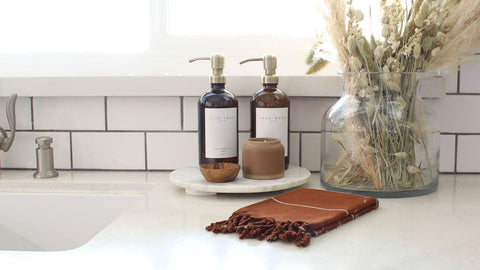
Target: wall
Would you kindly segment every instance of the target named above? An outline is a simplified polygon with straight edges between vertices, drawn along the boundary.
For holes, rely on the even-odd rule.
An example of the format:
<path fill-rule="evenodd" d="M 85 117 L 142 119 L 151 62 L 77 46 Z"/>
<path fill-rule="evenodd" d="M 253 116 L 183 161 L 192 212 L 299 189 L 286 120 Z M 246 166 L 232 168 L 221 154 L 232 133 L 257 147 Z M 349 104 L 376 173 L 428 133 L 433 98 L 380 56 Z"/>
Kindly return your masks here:
<path fill-rule="evenodd" d="M 13 145 L 8 153 L 1 152 L 1 168 L 35 168 L 35 138 L 39 136 L 52 136 L 54 141 L 55 168 L 60 169 L 150 170 L 168 170 L 197 164 L 197 139 L 196 128 L 197 122 L 196 105 L 197 97 L 186 96 L 172 97 L 120 97 L 20 97 L 17 102 L 17 134 Z M 480 165 L 475 159 L 480 150 L 480 79 L 480 56 L 475 56 L 473 61 L 467 62 L 448 72 L 446 78 L 447 94 L 444 98 L 427 100 L 437 113 L 441 130 L 441 153 L 440 168 L 441 172 L 457 173 L 480 173 Z M 320 162 L 320 121 L 325 110 L 337 99 L 333 97 L 291 97 L 291 163 L 300 165 L 313 171 L 318 171 Z M 243 95 L 239 100 L 239 129 L 240 149 L 249 135 L 249 98 Z M 1 113 L 0 126 L 4 128 L 8 127 L 5 115 Z M 8 98 L 1 98 L 2 109 Z"/>

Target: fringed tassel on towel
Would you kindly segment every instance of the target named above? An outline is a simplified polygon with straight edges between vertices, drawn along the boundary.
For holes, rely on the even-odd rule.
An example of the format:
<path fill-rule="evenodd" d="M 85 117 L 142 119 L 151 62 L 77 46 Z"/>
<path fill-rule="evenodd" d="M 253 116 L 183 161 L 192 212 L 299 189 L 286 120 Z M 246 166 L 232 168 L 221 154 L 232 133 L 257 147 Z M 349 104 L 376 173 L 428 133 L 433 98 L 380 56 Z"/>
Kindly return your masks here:
<path fill-rule="evenodd" d="M 298 246 L 306 247 L 310 242 L 311 234 L 307 232 L 309 229 L 309 224 L 302 222 L 276 222 L 272 219 L 260 218 L 256 218 L 246 215 L 233 214 L 228 220 L 213 223 L 205 228 L 207 230 L 216 233 L 231 233 L 236 232 L 240 234 L 239 239 L 250 238 L 255 238 L 259 240 L 275 241 L 275 240 L 280 239 L 289 242 L 293 242 Z"/>

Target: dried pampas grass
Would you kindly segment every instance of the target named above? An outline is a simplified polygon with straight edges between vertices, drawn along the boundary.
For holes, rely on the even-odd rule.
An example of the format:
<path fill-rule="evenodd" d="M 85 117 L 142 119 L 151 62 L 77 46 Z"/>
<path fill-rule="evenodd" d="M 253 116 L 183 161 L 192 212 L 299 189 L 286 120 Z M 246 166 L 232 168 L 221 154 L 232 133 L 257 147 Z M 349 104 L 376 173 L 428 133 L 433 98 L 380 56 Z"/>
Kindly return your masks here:
<path fill-rule="evenodd" d="M 326 25 L 326 30 L 329 36 L 330 41 L 332 42 L 337 51 L 338 58 L 340 63 L 347 63 L 349 56 L 347 48 L 344 45 L 344 39 L 346 35 L 346 5 L 344 1 L 326 0 L 325 2 L 326 8 L 323 12 L 323 17 L 326 22 L 328 22 Z"/>
<path fill-rule="evenodd" d="M 366 72 L 380 71 L 387 72 L 422 72 L 441 69 L 450 65 L 457 63 L 458 59 L 472 53 L 475 49 L 480 48 L 480 0 L 412 0 L 411 5 L 407 6 L 403 0 L 380 0 L 382 32 L 373 37 L 364 37 L 358 22 L 363 20 L 364 15 L 352 5 L 356 0 L 324 0 L 324 5 L 322 12 L 329 43 L 336 49 L 337 57 L 341 71 Z M 317 65 L 307 73 L 312 74 L 325 66 L 326 59 L 309 57 L 310 65 Z M 316 55 L 315 51 L 310 55 Z M 327 42 L 320 39 L 322 43 Z"/>
<path fill-rule="evenodd" d="M 462 0 L 455 6 L 446 20 L 444 24 L 452 26 L 451 30 L 446 33 L 446 42 L 437 55 L 427 63 L 425 69 L 430 70 L 441 69 L 456 62 L 459 58 L 467 56 L 480 46 L 480 0 Z"/>

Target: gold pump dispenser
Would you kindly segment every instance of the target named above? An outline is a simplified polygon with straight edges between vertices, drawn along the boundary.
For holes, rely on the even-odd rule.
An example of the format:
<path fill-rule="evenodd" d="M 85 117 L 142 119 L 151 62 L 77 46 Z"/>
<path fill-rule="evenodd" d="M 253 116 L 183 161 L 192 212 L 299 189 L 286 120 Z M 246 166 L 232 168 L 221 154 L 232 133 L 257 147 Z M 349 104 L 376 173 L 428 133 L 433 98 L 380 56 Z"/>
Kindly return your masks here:
<path fill-rule="evenodd" d="M 277 84 L 279 83 L 279 79 L 276 75 L 277 64 L 277 60 L 276 56 L 270 55 L 266 55 L 262 58 L 252 58 L 246 59 L 241 61 L 240 64 L 243 64 L 247 62 L 256 61 L 263 61 L 264 64 L 265 74 L 262 78 L 264 84 Z"/>
<path fill-rule="evenodd" d="M 189 60 L 189 64 L 190 63 L 200 60 L 211 60 L 212 75 L 209 77 L 210 82 L 215 84 L 218 83 L 224 83 L 226 82 L 226 78 L 223 74 L 223 70 L 225 66 L 225 58 L 223 55 L 219 54 L 215 54 L 210 57 L 197 57 Z"/>

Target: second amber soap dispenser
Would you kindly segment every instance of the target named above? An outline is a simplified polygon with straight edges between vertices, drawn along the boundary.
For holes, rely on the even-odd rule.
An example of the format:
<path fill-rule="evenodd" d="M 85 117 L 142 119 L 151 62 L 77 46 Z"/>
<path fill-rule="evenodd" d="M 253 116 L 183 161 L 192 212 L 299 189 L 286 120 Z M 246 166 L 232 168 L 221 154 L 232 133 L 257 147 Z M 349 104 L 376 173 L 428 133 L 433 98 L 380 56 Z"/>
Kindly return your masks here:
<path fill-rule="evenodd" d="M 262 58 L 252 58 L 241 61 L 240 64 L 253 61 L 259 61 L 264 63 L 265 74 L 262 78 L 263 88 L 257 91 L 252 97 L 250 101 L 251 117 L 251 138 L 269 137 L 279 139 L 285 150 L 285 169 L 288 169 L 289 163 L 289 146 L 290 142 L 289 137 L 289 124 L 290 104 L 288 96 L 284 92 L 277 88 L 279 81 L 278 75 L 276 77 L 277 60 L 276 56 L 270 55 L 266 55 Z"/>

